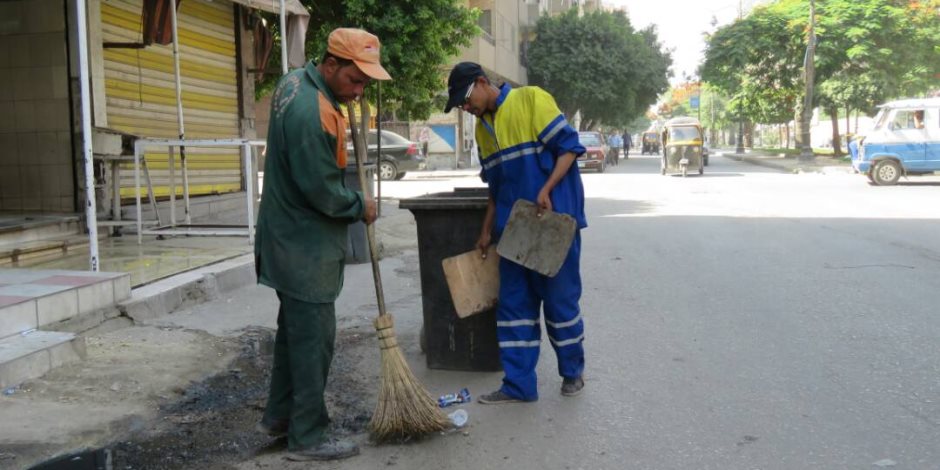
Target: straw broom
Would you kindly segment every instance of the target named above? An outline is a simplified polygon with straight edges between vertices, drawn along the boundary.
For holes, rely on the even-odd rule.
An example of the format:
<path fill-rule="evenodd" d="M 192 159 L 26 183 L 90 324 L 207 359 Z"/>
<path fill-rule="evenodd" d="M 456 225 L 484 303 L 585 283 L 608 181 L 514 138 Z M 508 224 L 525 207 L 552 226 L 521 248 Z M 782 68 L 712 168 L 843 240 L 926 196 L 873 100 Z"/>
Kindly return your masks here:
<path fill-rule="evenodd" d="M 449 421 L 426 389 L 413 375 L 397 343 L 392 317 L 386 310 L 378 262 L 375 239 L 374 224 L 367 225 L 367 236 L 375 285 L 379 314 L 374 322 L 381 350 L 382 376 L 378 401 L 370 423 L 371 435 L 378 441 L 412 438 L 443 430 L 449 427 Z M 356 117 L 353 105 L 347 105 L 360 185 L 365 195 L 368 187 L 365 176 L 366 150 L 365 139 L 360 137 L 356 124 Z M 367 106 L 364 100 L 360 102 L 363 107 Z"/>

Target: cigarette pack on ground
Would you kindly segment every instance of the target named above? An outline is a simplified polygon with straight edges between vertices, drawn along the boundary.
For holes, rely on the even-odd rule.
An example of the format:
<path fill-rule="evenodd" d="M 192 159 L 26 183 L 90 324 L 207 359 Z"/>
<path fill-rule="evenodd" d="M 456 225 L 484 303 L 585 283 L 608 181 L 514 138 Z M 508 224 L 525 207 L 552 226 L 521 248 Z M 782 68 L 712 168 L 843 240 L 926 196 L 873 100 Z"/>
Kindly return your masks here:
<path fill-rule="evenodd" d="M 497 303 L 499 288 L 499 281 L 498 256 L 495 246 L 491 245 L 488 249 L 486 259 L 482 257 L 479 250 L 474 250 L 441 260 L 445 276 L 458 317 L 463 318 L 482 312 L 494 307 Z"/>

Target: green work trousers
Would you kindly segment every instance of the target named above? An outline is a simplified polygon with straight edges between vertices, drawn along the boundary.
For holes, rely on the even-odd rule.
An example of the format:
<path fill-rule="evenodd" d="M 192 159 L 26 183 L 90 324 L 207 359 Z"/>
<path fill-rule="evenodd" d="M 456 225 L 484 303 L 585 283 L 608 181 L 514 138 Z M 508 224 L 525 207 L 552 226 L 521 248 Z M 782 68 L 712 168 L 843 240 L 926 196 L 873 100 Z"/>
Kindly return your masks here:
<path fill-rule="evenodd" d="M 288 422 L 288 450 L 295 451 L 318 445 L 325 440 L 328 425 L 330 421 L 325 401 L 324 392 L 334 351 L 336 324 L 334 303 L 308 303 L 278 292 L 280 303 L 277 322 L 278 327 L 275 340 L 274 359 L 269 396 L 263 419 L 265 423 Z"/>

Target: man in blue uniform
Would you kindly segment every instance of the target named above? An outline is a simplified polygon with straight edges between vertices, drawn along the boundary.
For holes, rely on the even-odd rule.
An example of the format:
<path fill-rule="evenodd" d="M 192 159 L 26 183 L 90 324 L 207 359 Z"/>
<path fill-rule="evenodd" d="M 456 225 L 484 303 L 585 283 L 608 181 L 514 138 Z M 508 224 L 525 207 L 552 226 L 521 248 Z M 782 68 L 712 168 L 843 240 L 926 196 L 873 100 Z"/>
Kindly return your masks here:
<path fill-rule="evenodd" d="M 575 159 L 586 151 L 578 139 L 578 134 L 567 122 L 551 95 L 537 87 L 512 88 L 507 84 L 497 87 L 491 83 L 479 65 L 464 61 L 453 68 L 448 81 L 449 97 L 445 112 L 457 106 L 479 118 L 476 129 L 483 180 L 489 184 L 489 202 L 477 247 L 484 255 L 494 233 L 498 239 L 504 230 L 513 204 L 521 198 L 539 204 L 541 211 L 554 211 L 571 215 L 577 222 L 579 228 L 561 269 L 555 277 L 548 277 L 505 259 L 500 259 L 500 288 L 497 315 L 497 337 L 505 375 L 500 389 L 479 398 L 480 403 L 490 404 L 538 400 L 536 369 L 541 341 L 540 309 L 544 309 L 547 334 L 557 357 L 559 375 L 563 378 L 561 393 L 567 396 L 577 395 L 583 388 L 584 351 L 583 342 L 584 329 L 579 306 L 581 284 L 579 268 L 580 250 L 580 229 L 587 226 L 584 210 L 583 186 Z"/>

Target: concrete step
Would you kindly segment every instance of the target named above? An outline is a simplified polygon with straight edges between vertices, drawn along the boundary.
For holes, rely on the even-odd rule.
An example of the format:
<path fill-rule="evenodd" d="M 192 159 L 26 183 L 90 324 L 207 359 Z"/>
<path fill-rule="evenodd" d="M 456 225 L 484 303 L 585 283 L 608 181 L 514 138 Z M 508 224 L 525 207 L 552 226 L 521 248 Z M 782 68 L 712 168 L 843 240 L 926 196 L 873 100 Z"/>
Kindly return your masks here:
<path fill-rule="evenodd" d="M 41 215 L 32 216 L 25 215 L 21 216 L 6 216 L 0 217 L 0 243 L 5 245 L 31 242 L 55 237 L 80 234 L 84 228 L 81 219 L 78 215 L 47 216 Z"/>
<path fill-rule="evenodd" d="M 61 330 L 61 323 L 112 307 L 131 296 L 130 274 L 101 272 L 53 270 L 0 269 L 0 338 L 17 335 L 22 332 L 38 329 Z"/>
<path fill-rule="evenodd" d="M 53 258 L 67 255 L 71 252 L 88 246 L 88 235 L 76 234 L 66 234 L 53 236 L 40 240 L 36 240 L 13 243 L 0 243 L 0 266 L 16 265 L 21 267 Z M 99 232 L 99 240 L 107 239 L 107 231 Z"/>
<path fill-rule="evenodd" d="M 82 360 L 86 357 L 85 342 L 84 337 L 71 333 L 35 330 L 30 332 L 0 339 L 0 391 L 17 385 L 27 380 L 39 377 L 56 367 Z"/>

